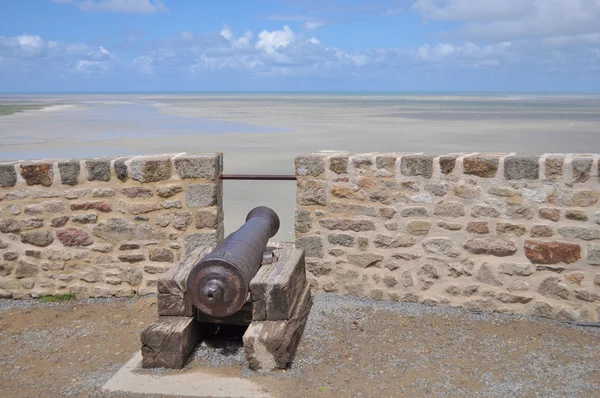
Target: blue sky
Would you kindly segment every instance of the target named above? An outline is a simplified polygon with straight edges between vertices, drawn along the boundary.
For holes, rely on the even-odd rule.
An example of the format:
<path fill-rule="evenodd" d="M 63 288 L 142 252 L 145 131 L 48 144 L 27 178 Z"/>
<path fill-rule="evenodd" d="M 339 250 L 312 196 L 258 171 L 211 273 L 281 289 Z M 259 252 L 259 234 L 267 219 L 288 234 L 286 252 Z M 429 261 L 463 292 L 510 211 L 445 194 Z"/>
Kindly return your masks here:
<path fill-rule="evenodd" d="M 600 0 L 194 0 L 7 0 L 0 3 L 0 92 L 175 91 L 501 91 L 600 92 Z"/>

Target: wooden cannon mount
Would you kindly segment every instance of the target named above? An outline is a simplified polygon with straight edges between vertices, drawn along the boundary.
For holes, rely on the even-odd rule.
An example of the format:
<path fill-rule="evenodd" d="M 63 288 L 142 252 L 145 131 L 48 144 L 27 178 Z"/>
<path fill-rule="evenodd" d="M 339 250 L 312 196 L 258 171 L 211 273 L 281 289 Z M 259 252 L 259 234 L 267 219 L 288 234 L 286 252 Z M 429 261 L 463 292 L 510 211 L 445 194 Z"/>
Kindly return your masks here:
<path fill-rule="evenodd" d="M 250 293 L 246 304 L 234 314 L 223 318 L 212 317 L 202 313 L 193 306 L 186 290 L 187 280 L 191 270 L 212 248 L 198 248 L 185 257 L 179 264 L 171 269 L 158 280 L 158 318 L 141 333 L 142 368 L 160 367 L 178 369 L 182 369 L 197 345 L 202 341 L 206 331 L 214 329 L 214 324 L 249 325 L 243 337 L 244 350 L 250 369 L 261 370 L 285 369 L 290 365 L 304 329 L 312 303 L 311 291 L 306 279 L 304 251 L 295 247 L 294 243 L 268 243 L 267 250 L 273 250 L 275 261 L 269 264 L 263 264 L 249 284 Z"/>

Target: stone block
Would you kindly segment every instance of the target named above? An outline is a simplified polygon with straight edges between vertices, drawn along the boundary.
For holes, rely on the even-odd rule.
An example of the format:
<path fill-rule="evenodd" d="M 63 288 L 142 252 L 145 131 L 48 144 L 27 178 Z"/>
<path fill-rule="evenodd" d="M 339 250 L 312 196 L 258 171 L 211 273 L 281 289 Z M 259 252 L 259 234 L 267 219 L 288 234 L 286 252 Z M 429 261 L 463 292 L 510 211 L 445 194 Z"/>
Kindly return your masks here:
<path fill-rule="evenodd" d="M 33 204 L 29 204 L 31 205 L 26 205 L 23 210 L 25 214 L 30 215 L 37 215 L 42 214 L 44 209 L 43 208 L 41 205 Z"/>
<path fill-rule="evenodd" d="M 162 208 L 167 209 L 174 209 L 172 208 L 180 209 L 183 207 L 181 201 L 177 200 L 166 200 L 161 203 Z"/>
<path fill-rule="evenodd" d="M 514 255 L 517 251 L 517 246 L 513 241 L 500 238 L 493 238 L 480 238 L 467 240 L 463 247 L 472 254 L 497 256 L 498 257 L 502 257 Z"/>
<path fill-rule="evenodd" d="M 591 228 L 576 226 L 562 226 L 558 228 L 558 233 L 565 238 L 572 239 L 579 239 L 588 241 L 595 240 L 600 240 L 600 228 Z"/>
<path fill-rule="evenodd" d="M 295 209 L 295 229 L 297 233 L 306 233 L 310 231 L 312 227 L 312 219 L 310 211 L 303 209 Z"/>
<path fill-rule="evenodd" d="M 296 238 L 296 246 L 304 250 L 306 257 L 317 257 L 321 258 L 324 256 L 323 247 L 323 242 L 319 236 L 305 236 Z"/>
<path fill-rule="evenodd" d="M 134 203 L 129 205 L 128 208 L 131 213 L 135 215 L 145 214 L 148 213 L 160 210 L 162 209 L 162 206 L 158 203 L 152 202 L 148 202 L 150 203 Z"/>
<path fill-rule="evenodd" d="M 591 175 L 593 160 L 592 158 L 576 158 L 571 161 L 572 171 L 572 177 L 574 183 L 582 183 L 588 181 Z"/>
<path fill-rule="evenodd" d="M 462 229 L 463 228 L 463 224 L 456 222 L 449 222 L 441 221 L 441 220 L 437 222 L 437 225 L 441 228 L 452 231 L 458 231 Z"/>
<path fill-rule="evenodd" d="M 539 158 L 534 156 L 509 156 L 504 159 L 504 176 L 506 180 L 519 180 L 521 179 L 534 180 L 539 178 Z"/>
<path fill-rule="evenodd" d="M 473 175 L 484 178 L 492 178 L 496 176 L 499 164 L 499 158 L 486 156 L 475 155 L 463 158 L 463 170 L 464 174 Z"/>
<path fill-rule="evenodd" d="M 377 266 L 383 261 L 383 256 L 375 253 L 355 253 L 351 254 L 348 254 L 348 262 L 353 265 L 363 268 L 367 268 Z"/>
<path fill-rule="evenodd" d="M 183 179 L 208 178 L 206 179 L 216 180 L 220 174 L 220 156 L 217 154 L 197 154 L 193 155 L 188 155 L 177 156 L 173 159 L 177 174 Z"/>
<path fill-rule="evenodd" d="M 509 203 L 506 205 L 505 214 L 509 217 L 515 219 L 525 219 L 529 220 L 534 218 L 535 212 L 533 206 L 523 203 Z"/>
<path fill-rule="evenodd" d="M 61 180 L 62 185 L 77 185 L 79 177 L 80 171 L 80 162 L 77 160 L 69 160 L 71 161 L 59 162 L 58 167 Z"/>
<path fill-rule="evenodd" d="M 578 207 L 590 207 L 596 205 L 600 199 L 600 192 L 593 190 L 584 190 L 562 189 L 557 189 L 549 195 L 548 199 L 549 203 L 559 206 Z"/>
<path fill-rule="evenodd" d="M 443 197 L 444 196 L 448 193 L 450 186 L 448 183 L 444 182 L 433 182 L 425 185 L 425 191 L 429 192 L 434 195 L 439 197 Z"/>
<path fill-rule="evenodd" d="M 353 165 L 355 169 L 360 170 L 367 170 L 372 168 L 373 162 L 371 157 L 369 156 L 359 155 L 358 156 L 354 156 L 351 160 Z"/>
<path fill-rule="evenodd" d="M 355 232 L 374 231 L 375 229 L 375 223 L 370 220 L 341 219 L 328 218 L 319 220 L 319 225 L 326 229 L 331 230 L 335 230 L 346 231 L 350 230 Z"/>
<path fill-rule="evenodd" d="M 410 156 L 405 156 L 401 157 L 400 162 L 400 171 L 402 175 L 409 176 L 422 176 L 426 178 L 431 178 L 433 171 L 433 156 L 423 155 L 412 155 Z"/>
<path fill-rule="evenodd" d="M 600 265 L 600 245 L 596 244 L 591 244 L 587 246 L 587 254 L 586 258 L 587 262 L 589 265 L 598 266 Z M 597 279 L 600 281 L 600 274 L 599 274 L 594 281 Z"/>
<path fill-rule="evenodd" d="M 411 220 L 406 224 L 406 228 L 407 232 L 413 235 L 423 235 L 423 236 L 428 234 L 431 228 L 431 222 L 427 221 L 417 220 Z"/>
<path fill-rule="evenodd" d="M 86 175 L 89 181 L 110 181 L 110 160 L 106 159 L 93 159 L 91 160 L 87 160 L 84 162 Z"/>
<path fill-rule="evenodd" d="M 510 197 L 518 195 L 517 191 L 509 187 L 497 186 L 492 186 L 487 189 L 488 193 L 492 195 L 503 197 Z"/>
<path fill-rule="evenodd" d="M 550 237 L 554 235 L 554 231 L 552 227 L 547 225 L 534 225 L 531 229 L 530 233 L 531 237 Z"/>
<path fill-rule="evenodd" d="M 395 173 L 395 167 L 397 158 L 394 156 L 377 156 L 375 160 L 377 170 L 378 169 L 383 169 L 393 174 Z"/>
<path fill-rule="evenodd" d="M 251 369 L 268 371 L 276 369 L 285 369 L 290 365 L 303 332 L 312 304 L 312 299 L 310 291 L 310 287 L 306 284 L 297 303 L 293 314 L 289 320 L 271 321 L 252 322 L 243 337 L 245 354 Z"/>
<path fill-rule="evenodd" d="M 10 191 L 4 195 L 3 200 L 19 200 L 27 198 L 29 195 L 29 191 L 25 189 L 18 189 Z"/>
<path fill-rule="evenodd" d="M 568 219 L 578 221 L 588 221 L 588 216 L 586 211 L 584 210 L 567 210 L 565 214 L 565 218 Z"/>
<path fill-rule="evenodd" d="M 502 274 L 510 275 L 511 276 L 515 275 L 520 276 L 528 276 L 532 275 L 535 271 L 535 267 L 531 264 L 525 263 L 501 263 L 498 267 L 498 272 Z"/>
<path fill-rule="evenodd" d="M 35 277 L 39 273 L 39 269 L 38 265 L 24 260 L 20 260 L 15 270 L 15 278 L 19 279 L 31 277 Z"/>
<path fill-rule="evenodd" d="M 104 213 L 108 213 L 112 211 L 112 207 L 110 203 L 105 201 L 93 201 L 91 202 L 73 203 L 69 206 L 72 211 L 85 210 L 83 211 L 92 210 L 96 210 Z"/>
<path fill-rule="evenodd" d="M 346 156 L 334 156 L 329 159 L 329 169 L 333 172 L 337 174 L 342 174 L 347 173 L 347 170 L 349 158 Z"/>
<path fill-rule="evenodd" d="M 328 206 L 329 210 L 333 213 L 345 213 L 358 216 L 363 216 L 376 217 L 380 216 L 379 209 L 381 209 L 374 206 L 358 204 L 354 203 L 349 203 L 342 201 L 329 201 Z"/>
<path fill-rule="evenodd" d="M 416 243 L 416 239 L 414 237 L 402 235 L 396 235 L 392 236 L 380 234 L 375 234 L 373 241 L 376 247 L 385 249 L 390 248 L 411 247 Z"/>
<path fill-rule="evenodd" d="M 98 218 L 96 214 L 79 214 L 77 215 L 73 215 L 72 218 L 72 222 L 82 224 L 91 224 L 96 223 Z"/>
<path fill-rule="evenodd" d="M 144 187 L 127 187 L 121 189 L 120 192 L 124 195 L 129 198 L 149 198 L 153 196 L 153 192 L 151 189 Z"/>
<path fill-rule="evenodd" d="M 54 236 L 52 232 L 48 231 L 33 231 L 31 232 L 26 232 L 21 234 L 21 242 L 24 243 L 33 245 L 39 247 L 45 247 L 50 245 L 54 240 Z"/>
<path fill-rule="evenodd" d="M 161 187 L 157 190 L 157 195 L 162 198 L 169 198 L 179 193 L 183 192 L 183 186 L 174 184 L 173 185 L 169 185 Z"/>
<path fill-rule="evenodd" d="M 560 156 L 550 156 L 545 159 L 545 175 L 546 179 L 553 181 L 558 180 L 562 178 L 563 172 L 564 161 L 564 157 Z"/>
<path fill-rule="evenodd" d="M 462 183 L 458 183 L 453 187 L 454 195 L 463 199 L 473 199 L 477 198 L 481 196 L 481 189 L 477 186 L 470 184 Z"/>
<path fill-rule="evenodd" d="M 461 254 L 454 244 L 452 239 L 443 237 L 438 237 L 436 238 L 429 238 L 422 241 L 422 245 L 425 252 L 431 254 L 439 254 L 444 255 L 450 257 L 457 257 Z"/>
<path fill-rule="evenodd" d="M 141 253 L 129 253 L 125 254 L 120 254 L 118 255 L 118 259 L 123 262 L 131 263 L 135 263 L 145 261 L 145 256 Z"/>
<path fill-rule="evenodd" d="M 474 205 L 471 210 L 471 216 L 475 218 L 495 218 L 499 217 L 500 213 L 498 210 L 493 207 L 484 205 Z"/>
<path fill-rule="evenodd" d="M 21 176 L 25 179 L 27 186 L 41 185 L 47 187 L 51 186 L 54 178 L 53 167 L 53 163 L 36 163 L 28 162 L 20 165 L 20 169 Z"/>
<path fill-rule="evenodd" d="M 364 190 L 357 186 L 337 185 L 337 184 L 330 187 L 330 194 L 338 198 L 345 199 L 352 199 L 363 200 L 368 196 Z"/>
<path fill-rule="evenodd" d="M 489 232 L 489 226 L 487 222 L 468 222 L 466 230 L 471 233 L 482 234 L 488 234 Z"/>
<path fill-rule="evenodd" d="M 161 181 L 170 179 L 172 175 L 172 165 L 170 157 L 145 157 L 143 158 L 134 158 L 131 162 L 131 167 L 132 179 L 144 183 Z"/>
<path fill-rule="evenodd" d="M 202 210 L 197 212 L 195 218 L 195 225 L 197 229 L 209 228 L 212 229 L 217 229 L 219 224 L 219 220 L 218 213 L 217 209 L 212 209 Z"/>
<path fill-rule="evenodd" d="M 4 262 L 0 262 L 0 276 L 7 276 L 11 274 L 14 267 L 12 264 Z"/>
<path fill-rule="evenodd" d="M 301 205 L 319 205 L 324 206 L 327 202 L 327 194 L 326 185 L 324 181 L 310 180 L 301 179 L 297 181 L 297 203 Z"/>
<path fill-rule="evenodd" d="M 567 285 L 561 282 L 560 278 L 555 276 L 549 276 L 544 279 L 540 284 L 538 291 L 540 294 L 546 297 L 558 299 L 566 299 L 564 300 L 570 299 L 571 293 Z"/>
<path fill-rule="evenodd" d="M 47 212 L 50 213 L 56 214 L 57 213 L 64 213 L 67 211 L 67 207 L 65 203 L 60 201 L 53 201 L 49 202 L 44 202 L 44 207 Z"/>
<path fill-rule="evenodd" d="M 218 235 L 216 231 L 212 232 L 189 234 L 184 237 L 185 247 L 185 254 L 189 253 L 195 249 L 199 247 L 214 247 L 217 243 L 218 239 Z"/>
<path fill-rule="evenodd" d="M 295 168 L 297 176 L 306 177 L 304 176 L 318 177 L 322 175 L 325 171 L 324 164 L 324 157 L 316 155 L 309 155 L 307 156 L 299 156 L 295 158 Z"/>
<path fill-rule="evenodd" d="M 155 248 L 150 250 L 150 252 L 149 257 L 150 261 L 159 262 L 173 262 L 175 258 L 173 253 L 171 250 L 164 248 Z"/>
<path fill-rule="evenodd" d="M 559 209 L 549 208 L 540 208 L 538 214 L 540 218 L 549 220 L 555 222 L 559 221 L 560 219 L 560 211 Z"/>
<path fill-rule="evenodd" d="M 56 234 L 61 243 L 65 246 L 70 247 L 88 246 L 93 244 L 93 239 L 89 233 L 86 230 L 78 228 L 66 228 L 64 229 L 60 229 L 56 231 Z"/>
<path fill-rule="evenodd" d="M 522 236 L 527 232 L 527 228 L 522 225 L 503 222 L 498 222 L 496 228 L 496 232 L 499 234 L 508 234 L 518 236 Z"/>
<path fill-rule="evenodd" d="M 581 245 L 561 242 L 544 242 L 540 241 L 526 240 L 525 245 L 525 253 L 528 259 L 535 264 L 553 264 L 564 263 L 569 264 L 578 261 L 581 257 Z"/>
<path fill-rule="evenodd" d="M 28 219 L 25 219 L 21 221 L 22 225 L 22 230 L 28 230 L 40 228 L 44 226 L 44 219 L 42 218 L 32 218 Z"/>
<path fill-rule="evenodd" d="M 128 161 L 128 158 L 119 158 L 114 161 L 114 168 L 115 174 L 119 180 L 123 181 L 121 182 L 126 182 L 128 178 L 128 168 L 125 162 Z"/>
<path fill-rule="evenodd" d="M 17 174 L 14 165 L 10 164 L 0 164 L 0 187 L 12 187 L 16 184 L 17 178 Z"/>
<path fill-rule="evenodd" d="M 441 169 L 442 174 L 450 174 L 454 170 L 458 156 L 456 155 L 444 155 L 439 158 L 440 169 Z"/>
<path fill-rule="evenodd" d="M 332 244 L 337 245 L 348 247 L 353 247 L 355 242 L 353 236 L 345 234 L 333 234 L 328 236 L 328 242 Z"/>
<path fill-rule="evenodd" d="M 453 201 L 440 201 L 435 204 L 433 214 L 437 216 L 446 217 L 451 217 L 455 218 L 462 217 L 466 215 L 466 211 L 465 207 L 462 203 Z"/>
<path fill-rule="evenodd" d="M 20 223 L 16 220 L 12 219 L 0 219 L 0 232 L 5 233 L 18 233 L 20 232 L 22 228 Z"/>
<path fill-rule="evenodd" d="M 61 227 L 65 225 L 68 222 L 69 218 L 68 216 L 60 216 L 51 219 L 51 226 L 54 227 Z"/>
<path fill-rule="evenodd" d="M 186 200 L 187 206 L 193 208 L 200 207 L 204 207 L 215 206 L 218 202 L 216 185 L 212 184 L 190 184 L 186 186 Z"/>

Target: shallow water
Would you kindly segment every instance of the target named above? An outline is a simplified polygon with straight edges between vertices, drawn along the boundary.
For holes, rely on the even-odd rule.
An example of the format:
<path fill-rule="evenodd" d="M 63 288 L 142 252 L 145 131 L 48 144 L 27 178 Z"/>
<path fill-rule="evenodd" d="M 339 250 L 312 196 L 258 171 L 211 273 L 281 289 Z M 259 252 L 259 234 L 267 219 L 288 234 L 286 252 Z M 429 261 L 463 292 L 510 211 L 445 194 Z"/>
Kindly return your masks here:
<path fill-rule="evenodd" d="M 598 152 L 598 138 L 600 134 L 600 95 L 553 94 L 472 94 L 450 93 L 416 94 L 349 93 L 215 94 L 172 93 L 159 94 L 0 95 L 0 103 L 58 104 L 62 106 L 0 117 L 0 160 L 81 158 L 181 152 L 223 152 L 225 173 L 293 174 L 295 155 L 323 150 L 340 150 L 352 152 L 414 152 L 437 153 L 462 152 L 581 153 Z M 264 204 L 275 209 L 281 216 L 281 229 L 275 240 L 292 241 L 294 236 L 295 183 L 289 182 L 225 181 L 224 186 L 225 229 L 228 233 L 240 226 L 250 208 Z"/>

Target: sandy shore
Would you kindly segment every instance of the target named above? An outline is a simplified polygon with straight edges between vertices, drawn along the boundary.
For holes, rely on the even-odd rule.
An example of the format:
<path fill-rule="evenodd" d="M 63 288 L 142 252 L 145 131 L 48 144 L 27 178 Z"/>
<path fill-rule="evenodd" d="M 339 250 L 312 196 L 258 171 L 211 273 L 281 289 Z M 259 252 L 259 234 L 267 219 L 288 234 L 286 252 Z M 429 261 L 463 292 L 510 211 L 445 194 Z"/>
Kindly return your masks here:
<path fill-rule="evenodd" d="M 322 150 L 419 152 L 434 153 L 492 151 L 533 153 L 556 152 L 588 152 L 595 148 L 600 127 L 600 97 L 566 97 L 539 98 L 531 97 L 403 96 L 267 95 L 84 95 L 45 97 L 43 102 L 64 104 L 52 112 L 32 111 L 0 117 L 0 156 L 5 159 L 58 158 L 131 155 L 136 154 L 219 151 L 224 153 L 226 173 L 294 173 L 293 159 L 298 154 Z M 226 229 L 230 231 L 238 225 L 252 206 L 262 204 L 271 206 L 282 215 L 282 228 L 277 240 L 293 240 L 294 182 L 229 182 L 225 184 Z"/>

